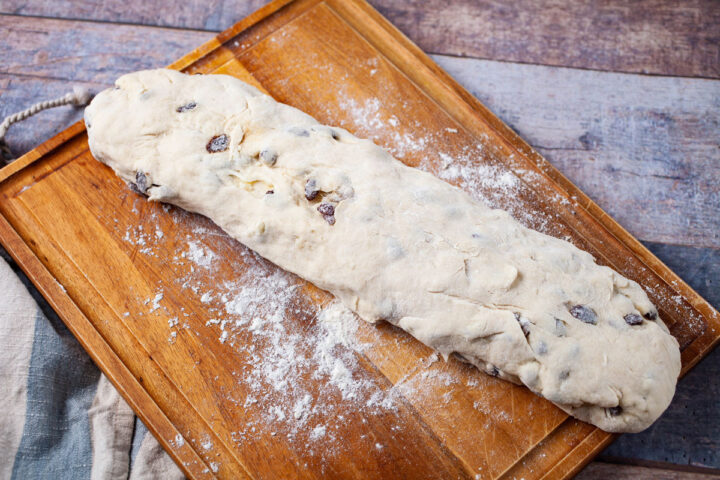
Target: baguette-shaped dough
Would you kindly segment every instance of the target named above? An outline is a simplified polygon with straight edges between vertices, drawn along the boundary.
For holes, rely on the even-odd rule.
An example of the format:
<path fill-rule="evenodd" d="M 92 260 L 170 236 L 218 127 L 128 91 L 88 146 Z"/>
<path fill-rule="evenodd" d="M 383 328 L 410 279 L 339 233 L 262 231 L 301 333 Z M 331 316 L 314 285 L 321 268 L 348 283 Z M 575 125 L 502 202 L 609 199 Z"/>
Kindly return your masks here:
<path fill-rule="evenodd" d="M 343 129 L 325 126 L 299 110 L 277 102 L 235 78 L 221 75 L 191 76 L 162 69 L 121 76 L 115 88 L 101 92 L 84 112 L 92 154 L 151 200 L 167 202 L 209 217 L 230 235 L 269 260 L 328 291 L 369 323 L 386 319 L 446 356 L 453 353 L 488 373 L 523 384 L 576 417 L 612 432 L 639 431 L 647 427 L 670 405 L 680 368 L 680 350 L 640 285 L 595 262 L 592 256 L 567 242 L 523 227 L 505 211 L 488 208 L 457 188 L 425 172 L 407 167 L 370 141 L 357 138 Z"/>

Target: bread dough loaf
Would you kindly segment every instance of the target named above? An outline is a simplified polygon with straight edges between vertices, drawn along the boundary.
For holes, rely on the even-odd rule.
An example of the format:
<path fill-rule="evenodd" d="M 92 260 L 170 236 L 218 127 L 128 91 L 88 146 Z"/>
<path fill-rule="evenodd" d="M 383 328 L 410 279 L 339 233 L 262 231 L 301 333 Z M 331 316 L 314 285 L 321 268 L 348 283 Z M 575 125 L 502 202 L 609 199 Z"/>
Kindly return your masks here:
<path fill-rule="evenodd" d="M 369 323 L 386 319 L 447 356 L 452 353 L 492 375 L 523 384 L 572 415 L 610 432 L 639 431 L 652 424 L 671 402 L 680 368 L 680 350 L 640 285 L 597 263 L 592 256 L 567 242 L 524 227 L 504 211 L 488 207 L 433 175 L 406 166 L 369 140 L 358 139 L 343 129 L 325 126 L 299 110 L 280 103 L 239 80 L 225 75 L 191 76 L 162 69 L 121 76 L 115 88 L 101 92 L 84 112 L 92 154 L 151 200 L 171 203 L 211 218 L 230 235 L 269 260 L 328 291 Z"/>

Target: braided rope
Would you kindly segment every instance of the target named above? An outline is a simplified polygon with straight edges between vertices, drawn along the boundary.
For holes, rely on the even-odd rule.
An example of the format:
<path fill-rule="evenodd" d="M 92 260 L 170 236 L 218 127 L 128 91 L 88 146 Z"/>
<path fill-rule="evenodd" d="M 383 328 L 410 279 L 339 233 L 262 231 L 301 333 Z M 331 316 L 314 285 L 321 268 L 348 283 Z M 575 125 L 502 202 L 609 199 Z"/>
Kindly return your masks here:
<path fill-rule="evenodd" d="M 56 99 L 40 102 L 33 105 L 25 110 L 13 114 L 5 118 L 0 125 L 0 153 L 6 164 L 15 159 L 9 147 L 4 138 L 10 126 L 15 123 L 22 121 L 46 109 L 67 105 L 82 106 L 87 105 L 92 98 L 92 94 L 87 89 L 80 87 L 74 87 L 72 92 Z"/>

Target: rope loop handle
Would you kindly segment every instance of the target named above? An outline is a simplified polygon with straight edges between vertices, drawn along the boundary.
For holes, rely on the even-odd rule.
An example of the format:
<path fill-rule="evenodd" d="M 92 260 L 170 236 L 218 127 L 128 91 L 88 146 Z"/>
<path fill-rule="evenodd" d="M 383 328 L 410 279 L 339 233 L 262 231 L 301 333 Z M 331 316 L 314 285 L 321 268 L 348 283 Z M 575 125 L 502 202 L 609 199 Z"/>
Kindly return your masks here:
<path fill-rule="evenodd" d="M 67 94 L 62 97 L 37 103 L 25 110 L 13 114 L 5 118 L 0 125 L 0 152 L 5 163 L 9 163 L 15 159 L 11 151 L 4 138 L 8 130 L 11 125 L 24 120 L 42 111 L 47 109 L 66 105 L 85 106 L 89 103 L 93 96 L 91 92 L 85 88 L 80 86 L 74 86 L 72 92 Z"/>

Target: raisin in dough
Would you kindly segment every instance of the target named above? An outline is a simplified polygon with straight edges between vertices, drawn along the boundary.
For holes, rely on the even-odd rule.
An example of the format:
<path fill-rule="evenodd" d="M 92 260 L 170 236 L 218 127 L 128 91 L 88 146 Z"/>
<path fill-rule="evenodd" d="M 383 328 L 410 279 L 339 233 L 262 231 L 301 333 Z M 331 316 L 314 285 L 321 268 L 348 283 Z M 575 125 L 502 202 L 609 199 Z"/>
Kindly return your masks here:
<path fill-rule="evenodd" d="M 196 76 L 160 69 L 121 76 L 115 88 L 101 92 L 84 112 L 92 154 L 151 200 L 171 203 L 211 218 L 230 235 L 273 262 L 332 293 L 368 323 L 386 319 L 446 356 L 453 353 L 488 373 L 523 384 L 572 415 L 610 432 L 639 431 L 649 426 L 671 402 L 680 368 L 680 350 L 640 286 L 606 267 L 597 265 L 591 255 L 566 242 L 523 227 L 505 211 L 492 209 L 432 175 L 403 165 L 381 148 L 342 129 L 325 126 L 299 110 L 277 102 L 237 79 L 224 75 Z"/>

